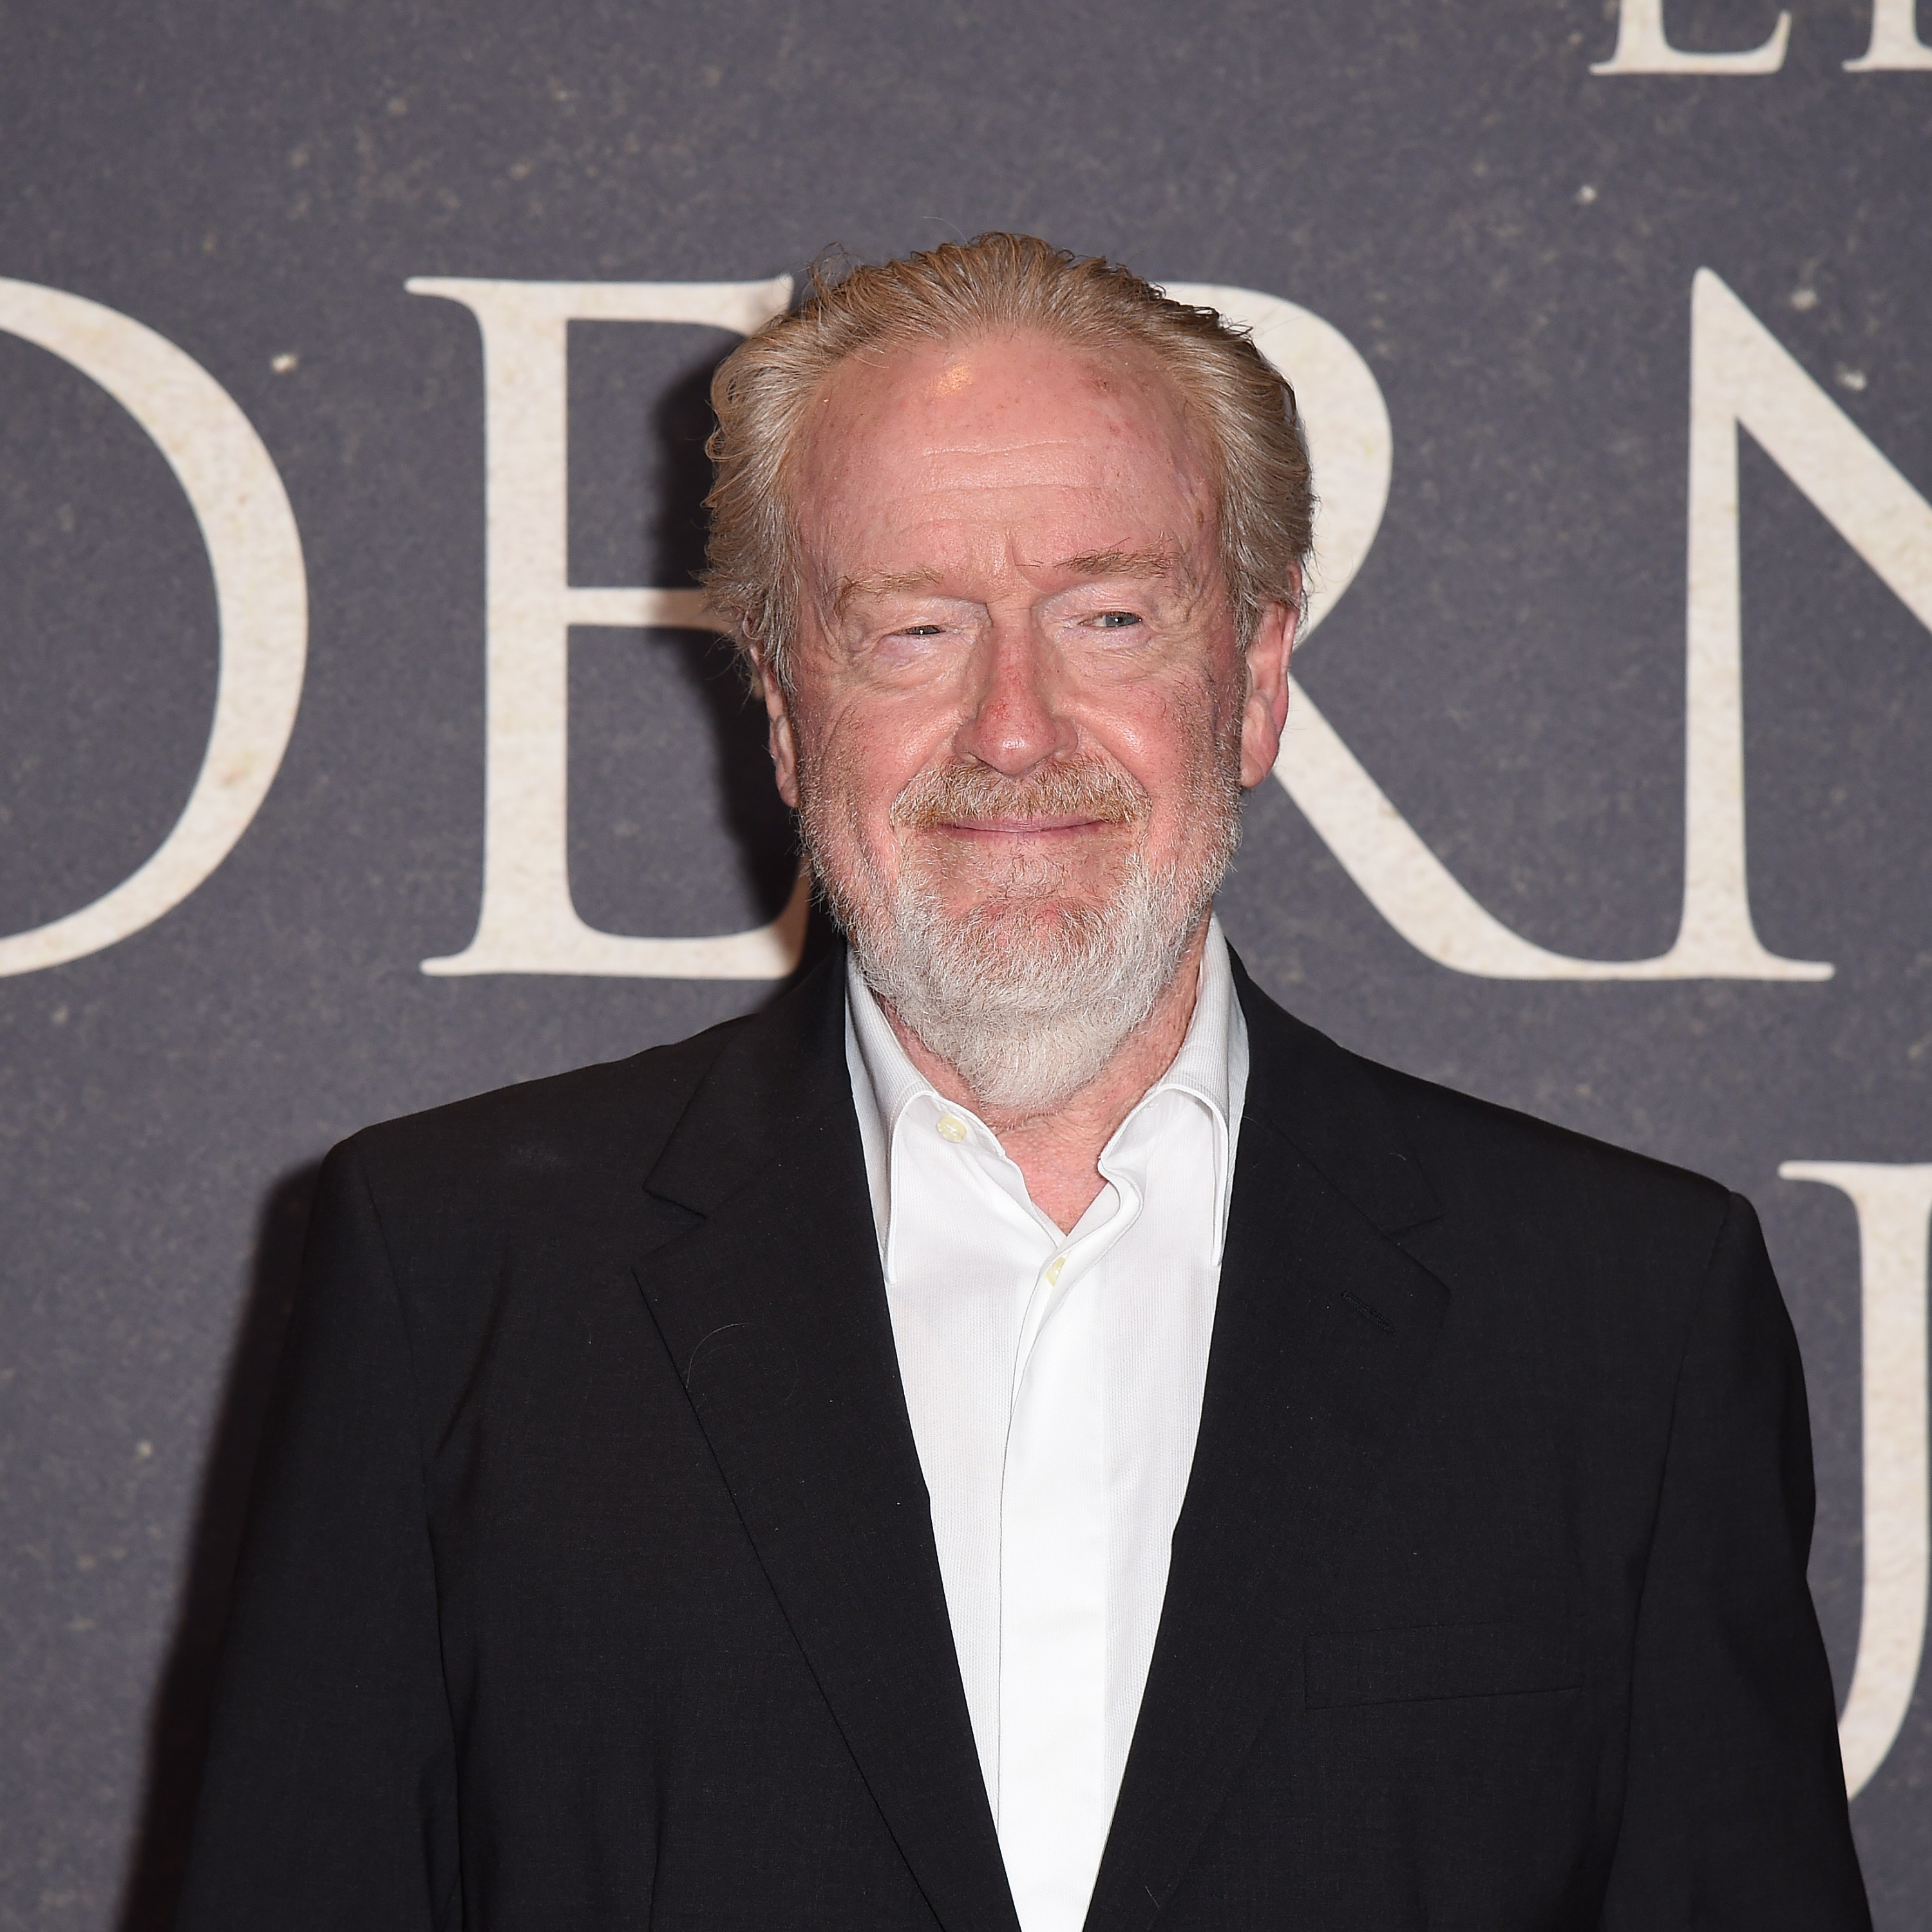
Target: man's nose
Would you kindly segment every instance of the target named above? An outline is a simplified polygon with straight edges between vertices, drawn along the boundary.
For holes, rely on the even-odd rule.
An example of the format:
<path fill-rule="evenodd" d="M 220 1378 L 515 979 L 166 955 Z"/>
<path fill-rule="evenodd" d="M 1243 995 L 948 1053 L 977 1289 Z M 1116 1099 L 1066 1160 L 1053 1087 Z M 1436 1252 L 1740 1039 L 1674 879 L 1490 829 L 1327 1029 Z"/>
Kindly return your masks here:
<path fill-rule="evenodd" d="M 1024 621 L 995 622 L 977 650 L 972 705 L 956 741 L 956 751 L 1012 778 L 1023 777 L 1037 766 L 1071 748 L 1076 736 L 1071 721 L 1064 713 L 1048 650 L 1034 626 Z"/>

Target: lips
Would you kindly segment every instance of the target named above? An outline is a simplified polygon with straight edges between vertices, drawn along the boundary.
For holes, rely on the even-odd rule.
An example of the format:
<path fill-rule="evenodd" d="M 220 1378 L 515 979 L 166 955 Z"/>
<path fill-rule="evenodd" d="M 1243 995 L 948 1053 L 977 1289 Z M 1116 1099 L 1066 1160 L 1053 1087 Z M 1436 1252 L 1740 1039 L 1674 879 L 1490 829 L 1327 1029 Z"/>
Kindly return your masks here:
<path fill-rule="evenodd" d="M 943 822 L 937 829 L 970 835 L 1023 837 L 1112 828 L 1120 822 L 1116 819 L 1096 818 L 1089 813 L 1028 818 L 1012 818 L 955 819 Z"/>

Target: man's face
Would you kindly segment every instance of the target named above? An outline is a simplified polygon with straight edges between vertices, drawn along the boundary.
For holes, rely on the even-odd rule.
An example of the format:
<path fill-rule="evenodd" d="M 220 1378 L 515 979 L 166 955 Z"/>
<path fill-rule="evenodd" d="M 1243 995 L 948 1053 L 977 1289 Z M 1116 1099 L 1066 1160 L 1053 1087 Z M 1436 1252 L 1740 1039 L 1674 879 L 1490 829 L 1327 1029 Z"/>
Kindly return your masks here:
<path fill-rule="evenodd" d="M 1271 769 L 1284 714 L 1290 614 L 1271 609 L 1244 658 L 1216 556 L 1214 491 L 1168 383 L 1143 352 L 1099 356 L 1024 334 L 856 358 L 835 372 L 818 398 L 792 482 L 806 570 L 788 694 L 768 689 L 779 786 L 790 803 L 806 797 L 817 860 L 838 886 L 865 877 L 876 891 L 916 884 L 946 918 L 1006 908 L 1022 926 L 1108 904 L 1136 861 L 1158 878 L 1186 871 L 1203 857 L 1208 800 Z"/>

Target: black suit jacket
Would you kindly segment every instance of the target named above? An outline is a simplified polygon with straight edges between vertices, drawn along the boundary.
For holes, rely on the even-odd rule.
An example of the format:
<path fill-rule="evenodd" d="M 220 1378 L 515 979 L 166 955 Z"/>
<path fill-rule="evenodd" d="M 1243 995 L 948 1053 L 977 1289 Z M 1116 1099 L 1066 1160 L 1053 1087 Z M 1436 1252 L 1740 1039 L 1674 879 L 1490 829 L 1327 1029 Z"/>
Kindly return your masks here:
<path fill-rule="evenodd" d="M 428 1932 L 428 1928 L 1016 1930 L 950 1634 L 926 1499 L 900 1385 L 843 1051 L 842 954 L 766 1011 L 682 1043 L 368 1130 L 330 1156 L 238 1582 L 182 1920 L 186 1932 Z M 1690 1928 L 1834 1932 L 1868 1924 L 1841 1785 L 1832 1690 L 1804 1578 L 1813 1500 L 1805 1401 L 1794 1340 L 1749 1205 L 1712 1184 L 1371 1064 L 1294 1020 L 1238 975 L 1252 1054 L 1203 1415 L 1146 1696 L 1088 1919 L 1089 1932 Z"/>

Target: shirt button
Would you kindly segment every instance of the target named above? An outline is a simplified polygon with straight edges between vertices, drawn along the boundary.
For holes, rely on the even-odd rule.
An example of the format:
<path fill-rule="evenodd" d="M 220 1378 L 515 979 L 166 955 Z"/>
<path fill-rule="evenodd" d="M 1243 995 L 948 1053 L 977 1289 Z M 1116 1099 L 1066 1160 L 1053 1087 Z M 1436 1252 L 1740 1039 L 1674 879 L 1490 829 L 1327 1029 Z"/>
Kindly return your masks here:
<path fill-rule="evenodd" d="M 1064 1269 L 1066 1257 L 1062 1254 L 1051 1262 L 1045 1271 L 1045 1278 L 1048 1286 L 1056 1286 Z"/>
<path fill-rule="evenodd" d="M 936 1124 L 936 1130 L 942 1138 L 952 1143 L 962 1143 L 968 1137 L 968 1130 L 965 1124 L 956 1116 L 949 1114 L 942 1116 Z"/>

